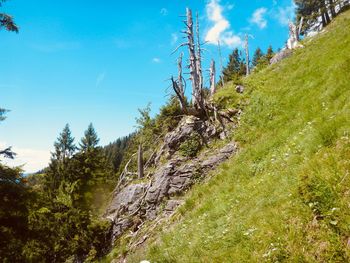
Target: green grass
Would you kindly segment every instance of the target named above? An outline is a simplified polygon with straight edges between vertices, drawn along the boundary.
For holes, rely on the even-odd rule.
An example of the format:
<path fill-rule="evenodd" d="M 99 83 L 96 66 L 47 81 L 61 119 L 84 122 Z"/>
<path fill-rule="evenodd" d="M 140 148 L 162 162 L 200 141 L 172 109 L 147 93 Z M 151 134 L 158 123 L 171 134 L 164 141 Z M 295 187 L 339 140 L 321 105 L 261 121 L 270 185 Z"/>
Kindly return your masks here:
<path fill-rule="evenodd" d="M 142 258 L 154 262 L 350 262 L 350 256 L 350 209 L 350 29 L 350 11 L 340 16 L 321 34 L 311 41 L 304 41 L 305 48 L 296 50 L 293 56 L 244 80 L 246 86 L 244 113 L 234 137 L 240 143 L 240 152 L 216 171 L 217 175 L 208 182 L 194 187 L 187 195 L 185 205 L 180 208 L 177 222 L 157 230 L 158 235 L 147 243 L 146 247 L 129 256 L 129 262 L 139 262 Z M 232 86 L 220 91 L 218 100 L 231 102 L 228 97 L 237 97 Z"/>

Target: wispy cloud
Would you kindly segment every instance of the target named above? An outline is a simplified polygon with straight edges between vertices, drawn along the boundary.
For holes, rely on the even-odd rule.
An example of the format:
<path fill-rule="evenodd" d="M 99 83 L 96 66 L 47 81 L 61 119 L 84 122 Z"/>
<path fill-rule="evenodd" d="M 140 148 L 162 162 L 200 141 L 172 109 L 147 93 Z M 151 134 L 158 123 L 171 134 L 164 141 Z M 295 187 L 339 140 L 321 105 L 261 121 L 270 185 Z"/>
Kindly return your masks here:
<path fill-rule="evenodd" d="M 24 171 L 28 173 L 32 173 L 44 168 L 49 164 L 50 158 L 51 156 L 50 151 L 34 149 L 22 148 L 18 147 L 14 147 L 13 150 L 17 155 L 15 159 L 13 160 L 8 159 L 4 159 L 2 160 L 6 165 L 13 166 L 23 166 Z M 4 142 L 0 142 L 0 149 L 2 149 L 8 147 L 8 145 Z"/>
<path fill-rule="evenodd" d="M 46 43 L 42 43 L 38 44 L 36 43 L 31 45 L 32 48 L 38 51 L 47 53 L 51 53 L 60 51 L 73 50 L 79 49 L 81 46 L 82 45 L 78 42 L 73 41 L 71 42 L 60 42 Z"/>
<path fill-rule="evenodd" d="M 231 30 L 231 26 L 228 20 L 223 16 L 224 7 L 220 5 L 220 0 L 211 0 L 207 3 L 206 8 L 207 18 L 212 24 L 212 25 L 206 34 L 205 39 L 208 43 L 217 45 L 219 40 L 223 46 L 225 45 L 231 48 L 239 46 L 242 44 L 242 39 Z"/>
<path fill-rule="evenodd" d="M 176 33 L 172 33 L 171 36 L 171 45 L 175 45 L 177 43 L 178 39 L 178 35 Z"/>
<path fill-rule="evenodd" d="M 163 17 L 164 16 L 168 15 L 168 10 L 166 8 L 162 8 L 160 11 L 160 13 Z"/>
<path fill-rule="evenodd" d="M 250 23 L 255 24 L 261 29 L 263 29 L 267 27 L 267 21 L 265 17 L 264 16 L 266 15 L 267 11 L 267 9 L 263 7 L 255 10 L 250 20 Z"/>
<path fill-rule="evenodd" d="M 103 82 L 105 80 L 106 74 L 107 73 L 103 72 L 99 74 L 96 79 L 96 87 L 99 87 Z"/>
<path fill-rule="evenodd" d="M 161 59 L 157 57 L 153 57 L 155 58 L 152 58 L 152 62 L 155 63 L 161 63 Z"/>

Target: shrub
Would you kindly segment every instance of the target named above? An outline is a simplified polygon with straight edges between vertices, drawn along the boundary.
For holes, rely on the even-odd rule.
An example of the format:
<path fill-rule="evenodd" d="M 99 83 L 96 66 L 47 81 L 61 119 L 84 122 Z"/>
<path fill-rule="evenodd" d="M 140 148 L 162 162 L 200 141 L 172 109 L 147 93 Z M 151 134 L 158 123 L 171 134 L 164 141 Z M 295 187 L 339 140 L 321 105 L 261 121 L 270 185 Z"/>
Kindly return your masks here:
<path fill-rule="evenodd" d="M 199 134 L 197 133 L 196 133 L 192 135 L 185 141 L 180 145 L 179 150 L 182 156 L 189 157 L 195 157 L 201 148 L 201 138 Z"/>

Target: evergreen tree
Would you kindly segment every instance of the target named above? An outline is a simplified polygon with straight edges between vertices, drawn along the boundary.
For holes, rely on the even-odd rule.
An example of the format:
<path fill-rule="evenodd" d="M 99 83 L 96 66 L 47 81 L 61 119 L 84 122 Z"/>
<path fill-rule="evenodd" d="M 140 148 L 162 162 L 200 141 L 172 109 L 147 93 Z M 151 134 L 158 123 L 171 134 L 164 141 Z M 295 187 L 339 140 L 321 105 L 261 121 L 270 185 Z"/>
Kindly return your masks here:
<path fill-rule="evenodd" d="M 270 45 L 267 50 L 265 57 L 268 62 L 268 64 L 273 57 L 274 55 L 274 52 L 272 46 Z"/>
<path fill-rule="evenodd" d="M 238 78 L 245 75 L 245 65 L 244 61 L 241 57 L 241 55 L 238 49 L 237 48 L 233 50 L 233 51 L 229 56 L 229 61 L 227 65 L 223 70 L 223 74 L 224 80 L 225 82 L 237 79 Z"/>
<path fill-rule="evenodd" d="M 90 151 L 96 148 L 98 144 L 99 140 L 99 139 L 95 130 L 92 124 L 93 123 L 90 123 L 87 130 L 85 131 L 84 136 L 81 140 L 81 141 L 79 145 L 80 146 L 80 150 L 86 152 L 86 151 Z"/>
<path fill-rule="evenodd" d="M 14 32 L 18 32 L 18 27 L 13 20 L 12 16 L 9 15 L 5 13 L 0 13 L 0 31 L 3 28 L 7 29 L 6 30 Z M 7 0 L 0 0 L 0 7 L 2 7 L 2 3 L 6 1 Z"/>
<path fill-rule="evenodd" d="M 253 67 L 256 67 L 262 59 L 264 56 L 264 55 L 261 49 L 259 47 L 255 50 L 252 62 Z"/>
<path fill-rule="evenodd" d="M 22 172 L 20 168 L 10 168 L 0 162 L 0 240 L 0 254 L 1 262 L 25 262 L 25 259 L 22 254 L 23 248 L 27 240 L 28 234 L 28 202 L 31 196 L 29 190 L 25 185 L 25 180 L 22 175 Z M 9 158 L 14 158 L 15 154 L 12 152 L 10 147 L 4 150 L 0 150 L 0 157 L 3 156 Z M 6 110 L 0 108 L 0 122 L 5 119 Z"/>
<path fill-rule="evenodd" d="M 54 143 L 55 151 L 52 155 L 53 155 L 53 159 L 64 162 L 67 160 L 65 159 L 72 157 L 76 149 L 76 147 L 74 143 L 74 138 L 72 137 L 69 125 L 67 123 L 63 130 L 60 134 L 56 142 Z"/>
<path fill-rule="evenodd" d="M 296 7 L 296 21 L 300 21 L 301 17 L 304 17 L 304 22 L 301 33 L 304 34 L 311 28 L 318 23 L 320 17 L 322 22 L 323 27 L 329 24 L 331 20 L 335 18 L 337 14 L 336 11 L 336 6 L 338 5 L 342 8 L 346 8 L 350 5 L 350 1 L 330 0 L 294 0 Z"/>
<path fill-rule="evenodd" d="M 0 156 L 2 156 L 6 158 L 13 159 L 16 155 L 11 149 L 11 147 L 6 147 L 8 148 L 1 150 L 0 148 Z M 5 120 L 6 116 L 5 118 L 5 112 L 6 114 L 7 110 L 0 108 L 0 122 L 4 120 Z"/>

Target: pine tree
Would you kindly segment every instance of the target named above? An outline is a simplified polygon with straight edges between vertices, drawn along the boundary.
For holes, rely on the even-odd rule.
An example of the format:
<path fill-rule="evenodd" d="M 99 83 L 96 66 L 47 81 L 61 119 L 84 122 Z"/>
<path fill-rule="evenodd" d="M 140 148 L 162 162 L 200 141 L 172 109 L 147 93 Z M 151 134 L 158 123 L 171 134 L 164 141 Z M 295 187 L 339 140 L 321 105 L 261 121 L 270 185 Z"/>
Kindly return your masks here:
<path fill-rule="evenodd" d="M 232 54 L 230 54 L 229 59 L 229 61 L 227 65 L 223 70 L 224 81 L 226 82 L 229 81 L 233 80 L 240 76 L 242 76 L 246 73 L 242 71 L 245 66 L 244 62 L 241 57 L 240 54 L 239 50 L 237 48 L 233 50 Z M 242 66 L 243 64 L 243 68 Z"/>
<path fill-rule="evenodd" d="M 252 62 L 253 67 L 256 67 L 257 66 L 264 56 L 264 55 L 261 49 L 258 47 L 255 51 Z"/>
<path fill-rule="evenodd" d="M 272 58 L 273 58 L 274 54 L 274 52 L 272 47 L 271 44 L 268 48 L 265 56 L 268 63 L 269 63 Z"/>
<path fill-rule="evenodd" d="M 2 156 L 6 158 L 13 159 L 16 155 L 13 151 L 12 153 L 11 147 L 7 147 L 7 148 L 2 150 L 1 148 L 0 151 L 0 156 Z M 5 118 L 5 112 L 6 114 L 7 110 L 0 108 L 0 122 L 4 120 L 5 120 L 6 116 Z"/>
<path fill-rule="evenodd" d="M 305 34 L 308 30 L 318 23 L 319 18 L 321 18 L 323 28 L 330 23 L 331 19 L 334 19 L 337 15 L 335 7 L 339 4 L 342 8 L 346 8 L 350 3 L 349 1 L 329 0 L 294 0 L 296 7 L 296 21 L 300 21 L 301 17 L 304 17 L 304 21 L 307 21 L 303 25 L 302 29 L 301 34 Z"/>
<path fill-rule="evenodd" d="M 0 13 L 0 29 L 4 28 L 9 31 L 16 32 L 18 32 L 19 28 L 18 27 L 13 20 L 12 16 L 9 15 L 5 13 Z M 0 7 L 2 7 L 2 2 L 4 2 L 7 0 L 0 0 Z"/>
<path fill-rule="evenodd" d="M 68 159 L 72 157 L 76 149 L 76 147 L 74 143 L 74 137 L 72 137 L 69 125 L 67 123 L 63 130 L 60 134 L 56 142 L 54 143 L 55 151 L 52 155 L 53 155 L 53 159 L 64 162 Z"/>
<path fill-rule="evenodd" d="M 96 148 L 99 142 L 99 139 L 95 130 L 92 123 L 90 123 L 87 130 L 85 131 L 84 136 L 81 140 L 80 145 L 79 143 L 80 149 L 80 150 L 86 152 L 86 151 L 90 151 Z"/>

